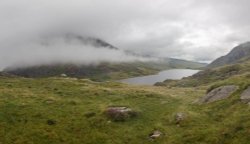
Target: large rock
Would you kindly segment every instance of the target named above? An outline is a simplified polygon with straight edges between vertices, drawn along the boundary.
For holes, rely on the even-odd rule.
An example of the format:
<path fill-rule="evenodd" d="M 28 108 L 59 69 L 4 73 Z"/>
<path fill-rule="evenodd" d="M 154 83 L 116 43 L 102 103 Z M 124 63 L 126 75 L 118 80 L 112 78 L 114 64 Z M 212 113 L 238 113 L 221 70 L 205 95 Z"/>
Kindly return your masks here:
<path fill-rule="evenodd" d="M 200 102 L 203 103 L 208 103 L 216 101 L 223 99 L 225 99 L 232 95 L 238 88 L 238 86 L 233 85 L 230 85 L 226 86 L 222 86 L 214 89 L 205 96 L 202 98 L 201 98 Z"/>
<path fill-rule="evenodd" d="M 244 91 L 243 92 L 240 97 L 241 101 L 245 103 L 249 103 L 250 101 L 250 86 Z"/>
<path fill-rule="evenodd" d="M 133 117 L 137 116 L 137 112 L 127 107 L 110 107 L 108 108 L 107 108 L 105 112 L 106 114 L 111 120 L 116 121 L 124 121 Z"/>

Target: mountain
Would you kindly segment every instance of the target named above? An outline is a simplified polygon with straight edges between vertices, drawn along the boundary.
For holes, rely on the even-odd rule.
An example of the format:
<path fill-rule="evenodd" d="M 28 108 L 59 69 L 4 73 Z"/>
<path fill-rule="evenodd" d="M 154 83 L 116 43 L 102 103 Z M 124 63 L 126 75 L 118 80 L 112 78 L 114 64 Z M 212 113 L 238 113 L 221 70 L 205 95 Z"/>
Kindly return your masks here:
<path fill-rule="evenodd" d="M 48 36 L 45 36 L 38 40 L 42 41 L 40 43 L 44 45 L 50 45 L 54 43 L 55 41 L 62 40 L 60 41 L 68 44 L 77 43 L 84 45 L 82 46 L 91 46 L 97 48 L 107 48 L 115 50 L 118 50 L 118 48 L 103 40 L 98 38 L 90 37 L 86 37 L 73 33 L 68 33 L 64 34 L 56 34 Z"/>
<path fill-rule="evenodd" d="M 239 62 L 241 59 L 248 58 L 250 57 L 250 42 L 247 42 L 242 44 L 238 46 L 237 46 L 230 52 L 228 54 L 217 59 L 207 66 L 209 68 L 211 68 L 225 65 L 229 64 L 233 64 Z"/>
<path fill-rule="evenodd" d="M 147 61 L 143 62 L 143 61 L 128 62 L 118 63 L 103 63 L 96 65 L 85 65 L 65 64 L 61 64 L 41 65 L 28 67 L 18 68 L 9 68 L 4 70 L 5 73 L 7 73 L 19 76 L 28 77 L 45 77 L 60 76 L 62 73 L 70 77 L 84 78 L 88 78 L 99 81 L 113 79 L 120 79 L 132 77 L 139 76 L 154 74 L 158 72 L 166 69 L 181 68 L 189 68 L 198 69 L 205 66 L 204 64 L 200 63 L 181 60 L 173 59 L 166 59 L 162 60 L 152 61 Z"/>
<path fill-rule="evenodd" d="M 41 43 L 53 47 L 53 44 L 58 41 L 64 44 L 68 44 L 68 45 L 77 43 L 83 46 L 90 46 L 96 48 L 111 49 L 115 51 L 119 51 L 124 52 L 124 54 L 132 57 L 136 57 L 146 59 L 141 61 L 140 60 L 128 62 L 102 62 L 98 64 L 88 64 L 90 65 L 83 64 L 65 63 L 43 64 L 31 66 L 21 67 L 13 67 L 11 66 L 3 70 L 5 71 L 3 72 L 19 76 L 28 77 L 50 77 L 64 75 L 71 77 L 84 78 L 88 78 L 99 81 L 111 79 L 119 79 L 147 75 L 154 74 L 162 70 L 174 68 L 186 68 L 197 69 L 205 66 L 205 64 L 201 63 L 194 62 L 182 60 L 167 58 L 162 58 L 147 56 L 140 55 L 129 51 L 123 51 L 103 40 L 96 38 L 85 37 L 75 34 L 66 34 L 62 35 L 55 35 L 43 38 Z"/>

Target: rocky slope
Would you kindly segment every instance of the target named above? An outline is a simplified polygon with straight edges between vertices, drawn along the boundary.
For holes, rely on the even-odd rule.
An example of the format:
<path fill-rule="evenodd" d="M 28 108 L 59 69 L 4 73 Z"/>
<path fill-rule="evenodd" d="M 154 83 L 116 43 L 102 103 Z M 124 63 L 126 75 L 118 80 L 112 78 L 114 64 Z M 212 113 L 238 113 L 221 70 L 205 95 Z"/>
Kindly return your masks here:
<path fill-rule="evenodd" d="M 234 64 L 240 61 L 241 59 L 248 58 L 250 57 L 250 42 L 245 42 L 247 43 L 244 43 L 234 48 L 233 49 L 233 50 L 226 55 L 221 57 L 217 59 L 207 66 L 208 68 L 212 68 L 221 66 L 230 64 Z"/>

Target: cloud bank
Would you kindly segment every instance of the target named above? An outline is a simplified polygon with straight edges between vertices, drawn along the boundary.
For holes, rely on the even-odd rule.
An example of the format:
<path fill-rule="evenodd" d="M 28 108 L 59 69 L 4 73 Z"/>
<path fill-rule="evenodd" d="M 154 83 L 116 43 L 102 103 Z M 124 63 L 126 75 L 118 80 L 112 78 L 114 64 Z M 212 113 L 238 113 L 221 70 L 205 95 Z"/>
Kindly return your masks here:
<path fill-rule="evenodd" d="M 30 39 L 24 42 L 24 41 L 18 44 L 18 50 L 15 46 L 12 50 L 7 51 L 4 56 L 0 57 L 6 62 L 5 68 L 6 67 L 10 66 L 10 68 L 26 67 L 38 65 L 63 64 L 91 65 L 96 65 L 102 62 L 108 62 L 117 63 L 122 62 L 141 61 L 154 60 L 149 58 L 145 58 L 141 56 L 135 56 L 126 52 L 122 50 L 103 46 L 96 46 L 96 39 L 88 38 L 81 37 L 77 39 L 71 35 L 68 37 L 63 36 L 55 37 L 50 36 L 45 38 L 35 39 Z"/>
<path fill-rule="evenodd" d="M 114 62 L 121 59 L 112 59 L 117 56 L 122 58 L 124 54 L 118 53 L 114 53 L 110 55 L 113 51 L 106 52 L 100 51 L 96 52 L 87 46 L 84 50 L 77 45 L 70 45 L 56 44 L 54 48 L 48 48 L 29 41 L 32 39 L 38 39 L 42 36 L 52 33 L 68 33 L 76 33 L 83 36 L 96 37 L 107 41 L 121 49 L 133 51 L 137 53 L 165 57 L 171 57 L 199 61 L 210 61 L 230 51 L 235 45 L 249 40 L 250 31 L 249 0 L 174 0 L 107 0 L 103 1 L 99 0 L 35 0 L 1 0 L 0 5 L 0 18 L 1 22 L 0 29 L 0 69 L 12 64 L 27 61 L 48 62 L 52 59 L 58 61 L 63 57 L 66 59 L 77 58 L 73 61 L 79 61 L 78 56 L 81 52 L 81 57 L 86 57 L 85 60 L 96 61 L 97 58 L 105 60 L 110 57 Z M 98 53 L 102 53 L 102 59 Z"/>

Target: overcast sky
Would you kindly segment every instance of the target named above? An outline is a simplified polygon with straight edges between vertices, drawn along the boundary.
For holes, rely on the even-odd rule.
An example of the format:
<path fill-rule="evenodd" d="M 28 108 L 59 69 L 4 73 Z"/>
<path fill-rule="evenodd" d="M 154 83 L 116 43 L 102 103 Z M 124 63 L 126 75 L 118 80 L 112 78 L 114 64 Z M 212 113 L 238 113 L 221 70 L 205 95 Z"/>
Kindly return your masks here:
<path fill-rule="evenodd" d="M 197 61 L 210 61 L 229 52 L 232 48 L 238 44 L 249 40 L 250 28 L 250 1 L 248 0 L 0 0 L 0 69 L 24 59 L 33 61 L 36 60 L 38 50 L 40 55 L 54 57 L 56 53 L 52 54 L 51 48 L 42 47 L 36 48 L 37 44 L 32 43 L 42 36 L 57 32 L 68 33 L 75 33 L 84 36 L 98 37 L 114 45 L 119 48 L 134 51 L 138 53 L 149 54 L 157 56 L 178 58 Z M 58 54 L 64 57 L 69 53 L 73 58 L 77 53 L 79 56 L 79 51 L 72 52 L 62 50 Z M 67 45 L 62 47 L 67 49 Z"/>

